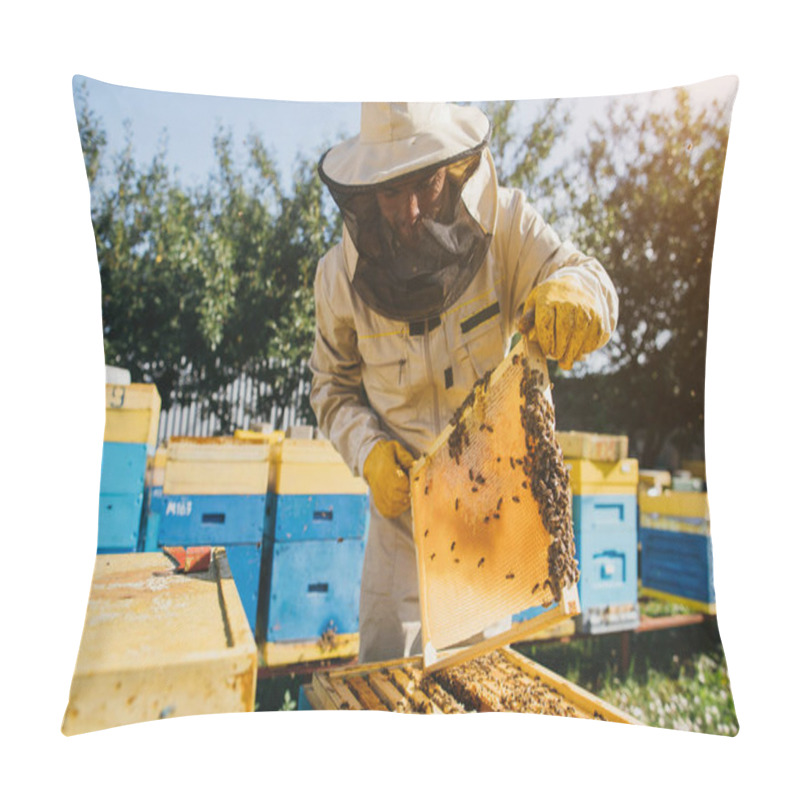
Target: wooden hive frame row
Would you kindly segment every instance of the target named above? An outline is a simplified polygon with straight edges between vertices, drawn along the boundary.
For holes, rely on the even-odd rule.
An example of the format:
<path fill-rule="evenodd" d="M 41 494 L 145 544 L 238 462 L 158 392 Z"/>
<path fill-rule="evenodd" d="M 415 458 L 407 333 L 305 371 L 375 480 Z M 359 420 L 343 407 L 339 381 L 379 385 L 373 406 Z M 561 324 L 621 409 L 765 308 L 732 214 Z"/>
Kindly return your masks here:
<path fill-rule="evenodd" d="M 312 707 L 319 710 L 374 710 L 428 714 L 486 711 L 523 711 L 636 724 L 641 724 L 634 718 L 563 678 L 508 648 L 503 648 L 487 656 L 432 675 L 423 673 L 421 657 L 402 659 L 315 673 L 311 684 L 303 689 Z"/>

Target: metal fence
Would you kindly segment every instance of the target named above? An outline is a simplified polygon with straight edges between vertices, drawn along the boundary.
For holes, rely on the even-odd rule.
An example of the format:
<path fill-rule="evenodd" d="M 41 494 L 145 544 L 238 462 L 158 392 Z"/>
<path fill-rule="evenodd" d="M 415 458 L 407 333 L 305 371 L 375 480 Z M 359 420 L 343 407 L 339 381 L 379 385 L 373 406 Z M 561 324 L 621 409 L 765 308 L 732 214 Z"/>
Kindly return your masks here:
<path fill-rule="evenodd" d="M 276 429 L 285 429 L 290 426 L 302 423 L 301 408 L 304 399 L 310 393 L 310 381 L 301 379 L 286 405 L 282 406 L 271 404 L 268 414 L 259 410 L 259 405 L 272 395 L 272 388 L 267 382 L 254 380 L 251 376 L 243 374 L 222 390 L 207 398 L 199 399 L 188 404 L 177 404 L 174 393 L 169 409 L 160 413 L 158 437 L 159 444 L 165 442 L 172 436 L 209 436 L 232 433 L 232 429 L 248 429 L 253 426 L 267 424 Z M 230 408 L 230 422 L 222 429 L 222 420 L 212 409 L 216 408 L 224 401 Z"/>

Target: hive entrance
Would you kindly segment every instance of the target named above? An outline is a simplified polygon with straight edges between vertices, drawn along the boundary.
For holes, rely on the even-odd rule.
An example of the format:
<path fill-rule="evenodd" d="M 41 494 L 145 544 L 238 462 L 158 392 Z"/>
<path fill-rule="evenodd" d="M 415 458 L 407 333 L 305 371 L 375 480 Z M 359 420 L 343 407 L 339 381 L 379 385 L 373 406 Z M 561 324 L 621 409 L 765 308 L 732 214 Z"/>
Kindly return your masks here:
<path fill-rule="evenodd" d="M 568 477 L 555 438 L 553 413 L 549 397 L 546 363 L 538 348 L 520 342 L 498 368 L 477 383 L 450 425 L 436 441 L 432 453 L 415 464 L 411 474 L 412 503 L 420 592 L 425 668 L 455 661 L 453 656 L 443 660 L 438 651 L 460 644 L 505 618 L 534 606 L 546 606 L 563 599 L 561 606 L 490 640 L 468 648 L 458 660 L 470 657 L 480 650 L 517 639 L 529 632 L 578 611 L 575 591 L 562 589 L 577 582 Z"/>

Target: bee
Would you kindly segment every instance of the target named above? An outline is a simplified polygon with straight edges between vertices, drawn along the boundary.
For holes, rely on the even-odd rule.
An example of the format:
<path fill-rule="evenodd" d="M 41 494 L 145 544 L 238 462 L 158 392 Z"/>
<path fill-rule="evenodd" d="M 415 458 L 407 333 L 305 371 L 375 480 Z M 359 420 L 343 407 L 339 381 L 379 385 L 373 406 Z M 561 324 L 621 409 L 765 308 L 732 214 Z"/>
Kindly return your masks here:
<path fill-rule="evenodd" d="M 512 501 L 516 503 L 520 503 L 520 498 L 516 496 L 512 496 Z"/>
<path fill-rule="evenodd" d="M 456 543 L 454 540 L 451 544 L 450 550 L 453 551 L 455 547 Z"/>
<path fill-rule="evenodd" d="M 523 489 L 527 489 L 528 487 L 528 483 L 527 481 L 523 481 L 522 483 L 522 487 Z"/>
<path fill-rule="evenodd" d="M 488 523 L 490 520 L 490 516 L 487 515 L 484 519 L 484 523 Z"/>
<path fill-rule="evenodd" d="M 436 554 L 434 553 L 432 553 L 430 557 L 430 560 L 433 561 L 435 557 Z"/>
<path fill-rule="evenodd" d="M 470 481 L 473 481 L 474 479 L 474 474 L 472 468 L 470 468 L 469 471 L 469 475 Z"/>
<path fill-rule="evenodd" d="M 471 490 L 474 493 L 478 491 L 478 487 L 477 486 L 473 486 Z"/>
<path fill-rule="evenodd" d="M 454 563 L 458 564 L 459 562 L 460 564 L 460 559 L 458 558 L 454 558 Z"/>
<path fill-rule="evenodd" d="M 455 501 L 455 510 L 457 511 L 459 507 L 459 498 L 456 498 Z"/>
<path fill-rule="evenodd" d="M 515 469 L 515 465 L 513 457 L 510 457 L 510 462 L 512 470 L 513 469 Z"/>
<path fill-rule="evenodd" d="M 478 430 L 482 431 L 485 430 L 487 426 L 483 423 L 482 422 Z"/>
<path fill-rule="evenodd" d="M 486 430 L 490 433 L 493 433 L 494 431 L 492 426 L 488 425 L 485 426 Z"/>
<path fill-rule="evenodd" d="M 496 507 L 497 510 L 499 511 L 503 501 L 503 499 L 501 496 L 498 500 Z"/>
<path fill-rule="evenodd" d="M 478 474 L 475 479 L 478 484 L 482 485 L 485 483 L 485 479 L 482 475 Z"/>
<path fill-rule="evenodd" d="M 429 485 L 426 485 L 424 490 L 424 494 L 427 495 L 429 490 Z"/>
<path fill-rule="evenodd" d="M 532 589 L 531 593 L 534 594 L 535 594 L 538 589 L 540 585 L 539 583 L 536 583 Z"/>
<path fill-rule="evenodd" d="M 416 482 L 420 480 L 420 476 L 418 475 L 414 477 L 414 481 Z"/>
<path fill-rule="evenodd" d="M 495 519 L 499 519 L 500 518 L 500 514 L 495 512 L 493 515 L 493 516 Z"/>
<path fill-rule="evenodd" d="M 477 566 L 480 567 L 482 566 L 485 561 L 485 559 L 483 556 L 479 561 Z"/>
<path fill-rule="evenodd" d="M 429 529 L 426 529 L 424 532 L 423 536 L 424 538 L 427 537 L 428 533 L 429 533 Z"/>
<path fill-rule="evenodd" d="M 499 463 L 502 461 L 502 457 L 500 456 L 499 455 L 496 459 L 496 462 Z"/>
<path fill-rule="evenodd" d="M 519 363 L 519 358 L 520 358 L 519 354 L 515 354 L 512 358 L 512 362 L 514 366 L 518 365 Z"/>
<path fill-rule="evenodd" d="M 514 573 L 509 573 L 505 576 L 506 578 L 507 579 L 514 579 L 515 576 Z"/>

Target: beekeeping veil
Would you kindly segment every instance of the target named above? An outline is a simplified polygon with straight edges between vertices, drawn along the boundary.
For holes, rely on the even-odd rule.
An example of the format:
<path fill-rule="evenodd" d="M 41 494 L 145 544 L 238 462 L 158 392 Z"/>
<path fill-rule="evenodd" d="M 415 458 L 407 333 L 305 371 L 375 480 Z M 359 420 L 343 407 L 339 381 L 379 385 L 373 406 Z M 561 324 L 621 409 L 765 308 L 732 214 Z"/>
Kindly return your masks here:
<path fill-rule="evenodd" d="M 489 119 L 476 107 L 436 103 L 363 103 L 360 134 L 328 150 L 319 161 L 319 173 L 342 213 L 347 232 L 357 252 L 356 268 L 351 274 L 352 285 L 366 305 L 389 319 L 416 321 L 432 317 L 451 306 L 466 289 L 485 258 L 492 232 L 482 226 L 463 198 L 463 189 L 479 167 L 490 133 Z M 413 247 L 403 246 L 381 214 L 377 193 L 431 175 L 444 166 L 447 173 L 441 201 L 435 218 L 421 217 L 419 241 Z"/>

